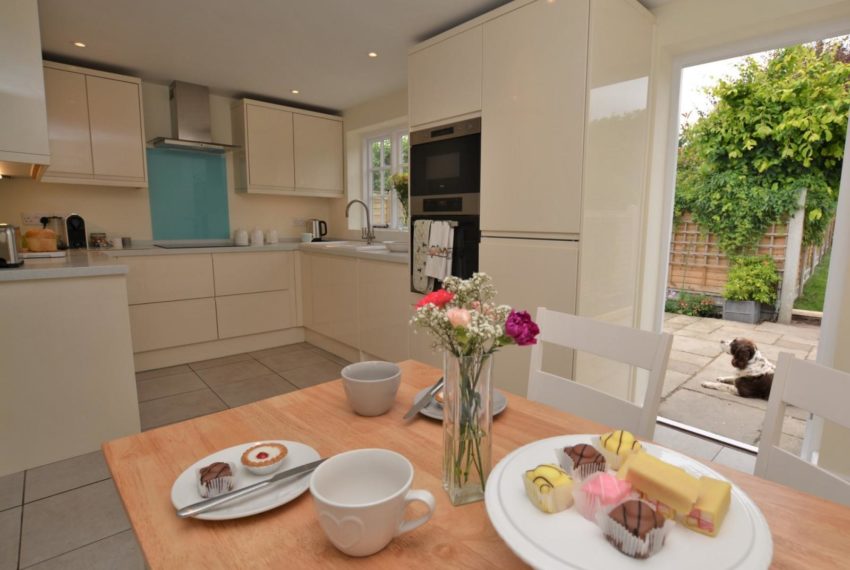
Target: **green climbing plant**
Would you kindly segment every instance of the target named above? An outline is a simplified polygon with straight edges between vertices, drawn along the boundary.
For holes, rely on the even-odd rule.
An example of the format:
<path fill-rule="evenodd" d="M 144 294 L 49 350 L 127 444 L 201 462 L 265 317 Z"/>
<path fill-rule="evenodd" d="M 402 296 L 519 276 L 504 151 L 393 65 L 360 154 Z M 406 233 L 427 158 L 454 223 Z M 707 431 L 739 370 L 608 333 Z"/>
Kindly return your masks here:
<path fill-rule="evenodd" d="M 716 235 L 720 249 L 732 255 L 752 251 L 770 224 L 783 221 L 796 210 L 801 189 L 807 189 L 804 244 L 820 243 L 836 206 L 850 98 L 848 91 L 850 70 L 842 44 L 796 46 L 775 51 L 764 63 L 751 58 L 739 66 L 738 79 L 722 80 L 708 90 L 715 103 L 714 109 L 681 131 L 675 208 L 677 216 L 688 211 L 703 229 Z"/>

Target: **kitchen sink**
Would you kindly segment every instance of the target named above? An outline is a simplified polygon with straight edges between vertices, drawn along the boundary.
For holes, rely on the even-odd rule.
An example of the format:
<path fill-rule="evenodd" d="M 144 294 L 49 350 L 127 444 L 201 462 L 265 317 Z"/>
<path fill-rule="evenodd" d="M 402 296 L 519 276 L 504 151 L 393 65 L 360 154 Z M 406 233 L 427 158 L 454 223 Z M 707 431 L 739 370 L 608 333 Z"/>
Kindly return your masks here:
<path fill-rule="evenodd" d="M 389 250 L 383 245 L 378 244 L 372 245 L 367 245 L 362 242 L 352 241 L 341 241 L 339 242 L 328 242 L 324 243 L 318 242 L 314 242 L 313 245 L 329 249 L 333 248 L 348 249 L 357 251 L 374 252 L 384 252 Z"/>

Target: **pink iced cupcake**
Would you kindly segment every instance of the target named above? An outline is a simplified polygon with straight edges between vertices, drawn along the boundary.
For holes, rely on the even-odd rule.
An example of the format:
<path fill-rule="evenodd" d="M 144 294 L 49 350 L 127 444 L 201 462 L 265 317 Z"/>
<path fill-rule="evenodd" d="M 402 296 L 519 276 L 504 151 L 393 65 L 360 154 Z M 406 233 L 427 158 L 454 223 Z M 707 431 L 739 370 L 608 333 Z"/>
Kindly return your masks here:
<path fill-rule="evenodd" d="M 595 521 L 596 513 L 600 510 L 605 510 L 622 501 L 631 495 L 632 488 L 630 483 L 608 473 L 595 473 L 587 478 L 574 492 L 575 505 L 579 512 L 588 520 Z"/>

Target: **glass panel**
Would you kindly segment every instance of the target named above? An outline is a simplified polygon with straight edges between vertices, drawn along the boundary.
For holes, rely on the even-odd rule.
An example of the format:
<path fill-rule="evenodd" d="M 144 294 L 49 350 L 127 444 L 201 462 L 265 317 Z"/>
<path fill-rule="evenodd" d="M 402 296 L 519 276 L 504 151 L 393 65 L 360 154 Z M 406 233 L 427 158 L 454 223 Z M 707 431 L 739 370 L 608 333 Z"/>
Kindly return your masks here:
<path fill-rule="evenodd" d="M 384 166 L 388 166 L 388 167 L 392 165 L 392 147 L 390 138 L 386 138 L 383 140 L 384 154 Z"/>
<path fill-rule="evenodd" d="M 382 145 L 380 140 L 375 140 L 370 143 L 371 151 L 371 168 L 379 168 L 381 165 L 381 159 Z"/>
<path fill-rule="evenodd" d="M 406 133 L 400 137 L 401 143 L 401 159 L 400 161 L 402 165 L 407 165 L 409 162 L 409 137 Z"/>

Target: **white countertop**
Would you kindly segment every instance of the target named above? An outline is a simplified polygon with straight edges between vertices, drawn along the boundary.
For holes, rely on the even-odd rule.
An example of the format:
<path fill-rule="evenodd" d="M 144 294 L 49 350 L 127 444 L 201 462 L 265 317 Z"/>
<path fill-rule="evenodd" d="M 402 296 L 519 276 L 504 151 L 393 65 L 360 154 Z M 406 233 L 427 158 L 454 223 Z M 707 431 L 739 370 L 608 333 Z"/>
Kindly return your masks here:
<path fill-rule="evenodd" d="M 358 250 L 359 242 L 343 242 L 348 245 L 339 246 L 340 242 L 328 242 L 302 243 L 291 239 L 277 244 L 260 246 L 194 247 L 171 249 L 156 247 L 150 242 L 143 242 L 126 249 L 92 250 L 80 250 L 68 251 L 64 258 L 26 259 L 22 267 L 0 269 L 0 282 L 45 279 L 84 277 L 107 275 L 126 274 L 128 270 L 127 266 L 121 264 L 121 257 L 193 254 L 289 251 L 301 251 L 358 258 L 402 264 L 408 264 L 409 253 L 392 253 L 387 250 L 369 251 Z"/>
<path fill-rule="evenodd" d="M 62 258 L 48 258 L 26 259 L 21 267 L 0 269 L 0 282 L 47 279 L 85 277 L 126 274 L 128 270 L 127 266 L 122 265 L 100 251 L 75 250 L 67 252 L 66 256 Z"/>

